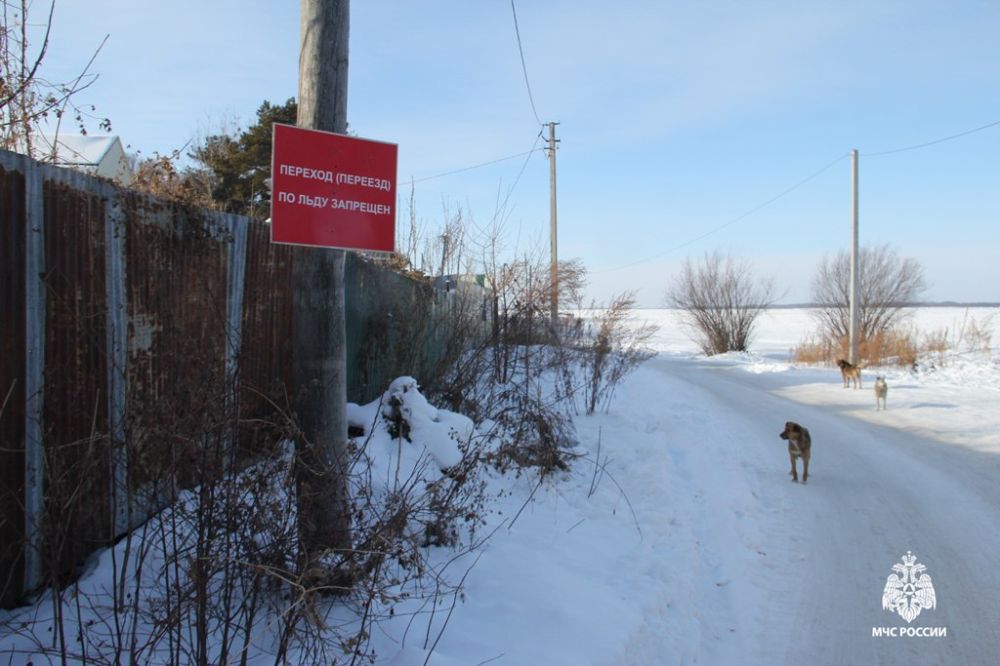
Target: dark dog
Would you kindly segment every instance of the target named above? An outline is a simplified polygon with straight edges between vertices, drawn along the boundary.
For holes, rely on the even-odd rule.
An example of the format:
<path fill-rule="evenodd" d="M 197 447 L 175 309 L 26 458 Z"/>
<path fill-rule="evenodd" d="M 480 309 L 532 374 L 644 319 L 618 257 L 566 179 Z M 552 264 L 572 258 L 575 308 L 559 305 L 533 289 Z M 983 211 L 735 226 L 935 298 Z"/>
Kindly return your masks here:
<path fill-rule="evenodd" d="M 861 388 L 861 370 L 860 366 L 854 365 L 843 359 L 839 359 L 837 364 L 841 370 L 844 388 L 848 388 L 852 379 L 854 384 L 855 389 Z"/>
<path fill-rule="evenodd" d="M 803 471 L 802 484 L 807 483 L 811 448 L 811 438 L 808 430 L 794 422 L 786 422 L 784 431 L 779 434 L 781 438 L 787 440 L 791 466 L 790 474 L 794 483 L 798 481 L 796 458 L 803 458 Z"/>
<path fill-rule="evenodd" d="M 876 408 L 877 412 L 881 407 L 882 411 L 886 409 L 887 392 L 888 388 L 884 376 L 877 376 L 874 387 L 876 399 Z"/>

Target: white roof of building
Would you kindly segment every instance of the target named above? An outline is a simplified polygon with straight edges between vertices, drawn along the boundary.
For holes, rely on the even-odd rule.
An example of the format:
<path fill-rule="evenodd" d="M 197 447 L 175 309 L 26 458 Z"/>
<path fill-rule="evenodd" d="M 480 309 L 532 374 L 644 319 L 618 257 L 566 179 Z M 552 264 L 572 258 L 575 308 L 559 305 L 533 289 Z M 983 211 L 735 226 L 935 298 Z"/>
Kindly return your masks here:
<path fill-rule="evenodd" d="M 115 143 L 121 140 L 116 136 L 100 136 L 59 134 L 56 140 L 55 163 L 70 166 L 95 166 L 100 164 L 102 160 Z M 53 137 L 49 135 L 37 135 L 34 137 L 36 153 L 40 155 L 51 156 L 53 151 Z"/>
<path fill-rule="evenodd" d="M 30 156 L 37 160 L 58 166 L 72 168 L 113 180 L 126 185 L 131 181 L 133 173 L 119 136 L 103 135 L 59 134 L 56 140 L 50 134 L 36 133 L 31 136 L 31 147 Z M 19 137 L 15 143 L 14 150 L 24 154 L 28 154 L 24 137 Z"/>

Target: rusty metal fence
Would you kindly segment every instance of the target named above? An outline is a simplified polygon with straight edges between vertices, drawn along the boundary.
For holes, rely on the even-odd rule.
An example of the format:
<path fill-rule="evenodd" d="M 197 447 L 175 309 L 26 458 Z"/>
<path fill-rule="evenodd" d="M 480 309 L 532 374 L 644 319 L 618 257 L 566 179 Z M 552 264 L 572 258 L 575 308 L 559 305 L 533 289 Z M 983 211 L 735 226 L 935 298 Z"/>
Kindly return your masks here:
<path fill-rule="evenodd" d="M 131 503 L 137 488 L 155 488 L 156 471 L 184 448 L 170 440 L 183 424 L 213 411 L 238 414 L 235 438 L 244 452 L 262 444 L 261 424 L 274 423 L 291 396 L 292 254 L 287 246 L 271 245 L 267 226 L 244 217 L 179 207 L 73 171 L 42 164 L 20 155 L 0 150 L 0 606 L 8 607 L 55 575 L 70 574 L 83 558 L 145 518 Z M 345 272 L 348 315 L 348 396 L 358 402 L 371 399 L 414 354 L 433 359 L 426 334 L 409 323 L 428 320 L 415 314 L 433 310 L 433 291 L 429 285 L 400 276 L 349 254 Z M 216 405 L 198 387 L 221 387 Z M 61 529 L 56 533 L 45 528 L 57 515 Z M 387 356 L 405 360 L 387 365 Z"/>

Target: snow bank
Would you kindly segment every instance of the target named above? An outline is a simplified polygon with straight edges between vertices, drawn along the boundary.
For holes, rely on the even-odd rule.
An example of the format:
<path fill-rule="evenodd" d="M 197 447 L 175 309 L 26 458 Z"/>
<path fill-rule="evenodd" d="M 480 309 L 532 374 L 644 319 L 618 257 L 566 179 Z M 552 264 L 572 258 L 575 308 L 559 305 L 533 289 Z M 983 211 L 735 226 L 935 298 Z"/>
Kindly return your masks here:
<path fill-rule="evenodd" d="M 356 471 L 371 468 L 372 478 L 381 482 L 384 490 L 396 489 L 407 480 L 417 477 L 426 482 L 432 482 L 440 478 L 442 474 L 462 461 L 464 453 L 475 434 L 475 427 L 471 419 L 463 415 L 432 406 L 421 393 L 415 378 L 403 376 L 394 380 L 381 397 L 363 406 L 348 404 L 348 422 L 351 427 L 362 430 L 364 434 L 355 438 L 361 451 L 354 466 Z"/>

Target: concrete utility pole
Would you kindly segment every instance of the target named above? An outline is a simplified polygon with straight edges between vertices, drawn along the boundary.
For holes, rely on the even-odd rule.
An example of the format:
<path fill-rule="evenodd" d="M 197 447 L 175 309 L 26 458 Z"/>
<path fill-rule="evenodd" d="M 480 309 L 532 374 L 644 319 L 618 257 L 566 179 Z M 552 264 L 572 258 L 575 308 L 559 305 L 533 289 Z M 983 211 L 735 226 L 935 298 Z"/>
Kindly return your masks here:
<path fill-rule="evenodd" d="M 554 334 L 558 332 L 559 288 L 558 271 L 557 230 L 556 160 L 556 152 L 557 142 L 555 136 L 555 126 L 560 123 L 549 122 L 548 150 L 550 163 L 550 281 L 551 285 L 550 306 L 551 327 Z"/>
<path fill-rule="evenodd" d="M 345 251 L 304 247 L 293 248 L 293 320 L 295 408 L 299 429 L 296 446 L 296 470 L 299 534 L 305 560 L 312 561 L 332 549 L 351 549 L 351 528 L 346 476 L 347 448 L 344 276 Z M 345 134 L 347 131 L 349 0 L 300 0 L 301 28 L 297 126 Z"/>
<path fill-rule="evenodd" d="M 849 332 L 850 356 L 849 361 L 853 364 L 858 364 L 859 346 L 859 291 L 860 287 L 859 266 L 859 202 L 858 179 L 858 152 L 855 148 L 851 153 L 852 157 L 852 238 L 850 268 L 850 298 L 849 307 L 850 325 Z"/>

